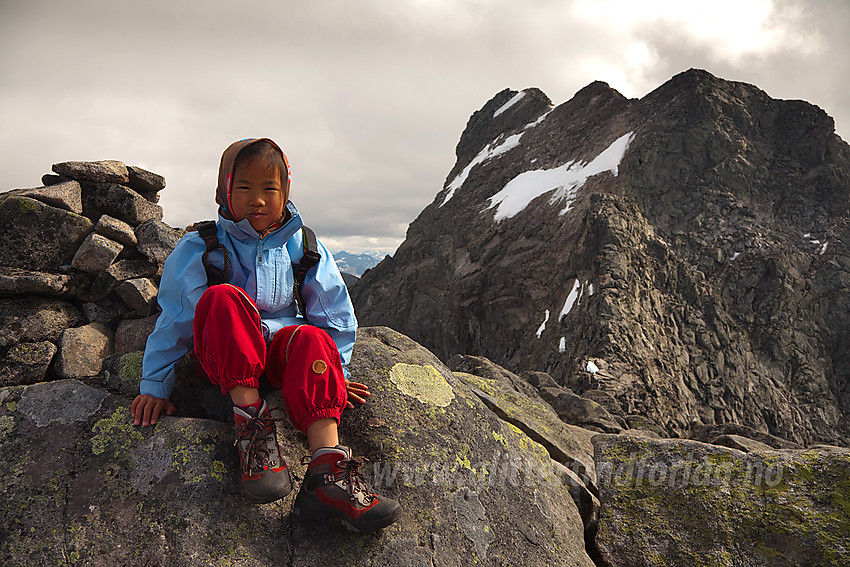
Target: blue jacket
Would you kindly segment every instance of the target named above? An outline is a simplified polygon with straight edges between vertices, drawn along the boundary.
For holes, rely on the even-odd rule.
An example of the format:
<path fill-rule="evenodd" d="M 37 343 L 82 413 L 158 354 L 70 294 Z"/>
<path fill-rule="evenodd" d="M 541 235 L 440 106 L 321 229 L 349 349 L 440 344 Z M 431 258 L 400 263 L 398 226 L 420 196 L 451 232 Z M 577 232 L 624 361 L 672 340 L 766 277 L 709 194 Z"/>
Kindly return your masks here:
<path fill-rule="evenodd" d="M 301 228 L 303 223 L 294 205 L 288 202 L 289 220 L 280 228 L 261 239 L 247 219 L 236 223 L 218 216 L 217 236 L 228 252 L 230 264 L 228 282 L 241 288 L 254 300 L 260 312 L 265 337 L 267 342 L 283 327 L 306 323 L 298 314 L 293 291 L 294 281 L 292 262 L 298 263 L 303 253 Z M 181 239 L 165 262 L 157 300 L 162 310 L 153 332 L 148 339 L 144 355 L 140 393 L 168 399 L 175 381 L 174 365 L 178 360 L 193 349 L 193 322 L 195 306 L 207 287 L 207 277 L 201 260 L 206 246 L 198 232 L 190 232 Z M 357 323 L 349 295 L 332 255 L 320 242 L 321 262 L 307 273 L 302 289 L 309 323 L 325 330 L 337 344 L 344 368 L 349 362 L 355 340 Z M 209 254 L 209 262 L 223 267 L 222 253 Z"/>

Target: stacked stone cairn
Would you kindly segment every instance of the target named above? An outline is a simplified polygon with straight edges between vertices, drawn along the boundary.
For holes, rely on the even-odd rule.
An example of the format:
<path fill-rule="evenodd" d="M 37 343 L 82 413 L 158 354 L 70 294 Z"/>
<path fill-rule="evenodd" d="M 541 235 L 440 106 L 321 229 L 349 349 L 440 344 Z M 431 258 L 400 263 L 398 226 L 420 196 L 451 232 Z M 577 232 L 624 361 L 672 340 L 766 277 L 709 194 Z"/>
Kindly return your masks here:
<path fill-rule="evenodd" d="M 0 193 L 0 386 L 21 385 L 63 378 L 86 379 L 100 374 L 108 357 L 144 350 L 145 340 L 154 327 L 158 309 L 156 298 L 163 263 L 183 232 L 162 223 L 163 210 L 157 203 L 166 179 L 142 168 L 115 161 L 71 162 L 53 164 L 53 173 L 42 177 L 43 186 Z"/>

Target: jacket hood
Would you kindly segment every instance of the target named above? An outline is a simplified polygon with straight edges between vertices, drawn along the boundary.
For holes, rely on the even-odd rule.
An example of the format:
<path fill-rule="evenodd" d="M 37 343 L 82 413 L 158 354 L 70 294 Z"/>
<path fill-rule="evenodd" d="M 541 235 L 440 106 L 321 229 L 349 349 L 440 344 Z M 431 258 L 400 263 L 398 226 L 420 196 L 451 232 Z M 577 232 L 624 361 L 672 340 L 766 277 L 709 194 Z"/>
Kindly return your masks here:
<path fill-rule="evenodd" d="M 233 143 L 222 153 L 218 177 L 218 183 L 216 191 L 216 202 L 219 206 L 219 213 L 223 218 L 237 222 L 243 219 L 235 219 L 230 206 L 230 194 L 235 162 L 240 152 L 248 146 L 261 141 L 266 141 L 272 144 L 280 153 L 286 168 L 285 179 L 282 180 L 285 195 L 289 194 L 291 179 L 291 172 L 289 163 L 285 154 L 275 142 L 268 138 L 246 138 Z M 284 207 L 284 215 L 286 212 L 286 207 Z"/>

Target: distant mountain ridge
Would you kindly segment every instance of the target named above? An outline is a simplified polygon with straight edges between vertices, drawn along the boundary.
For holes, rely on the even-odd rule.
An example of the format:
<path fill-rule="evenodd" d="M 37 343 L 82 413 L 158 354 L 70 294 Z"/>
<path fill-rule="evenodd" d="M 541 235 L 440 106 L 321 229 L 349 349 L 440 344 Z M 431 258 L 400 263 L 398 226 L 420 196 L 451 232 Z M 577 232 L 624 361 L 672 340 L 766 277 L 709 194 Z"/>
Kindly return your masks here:
<path fill-rule="evenodd" d="M 846 244 L 850 241 L 850 147 L 835 134 L 833 119 L 805 101 L 775 100 L 753 85 L 720 79 L 694 68 L 676 76 L 641 99 L 628 99 L 603 82 L 593 82 L 557 108 L 539 89 L 500 92 L 471 116 L 456 148 L 457 161 L 440 192 L 411 225 L 399 250 L 364 276 L 352 291 L 359 320 L 366 325 L 385 324 L 407 334 L 446 360 L 459 353 L 486 356 L 514 371 L 543 371 L 577 392 L 602 390 L 615 398 L 622 412 L 653 418 L 672 435 L 683 435 L 693 427 L 735 422 L 798 442 L 850 444 L 850 255 Z"/>
<path fill-rule="evenodd" d="M 375 266 L 383 259 L 385 255 L 377 252 L 350 253 L 346 251 L 340 251 L 333 255 L 339 269 L 343 272 L 359 277 L 367 270 Z"/>

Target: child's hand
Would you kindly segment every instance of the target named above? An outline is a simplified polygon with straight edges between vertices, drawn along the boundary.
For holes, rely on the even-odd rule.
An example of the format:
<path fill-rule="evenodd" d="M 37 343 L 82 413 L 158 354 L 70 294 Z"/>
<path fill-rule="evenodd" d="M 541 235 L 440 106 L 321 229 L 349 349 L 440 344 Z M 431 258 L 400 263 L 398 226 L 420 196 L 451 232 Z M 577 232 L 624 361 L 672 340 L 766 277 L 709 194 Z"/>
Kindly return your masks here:
<path fill-rule="evenodd" d="M 346 406 L 347 408 L 352 409 L 355 407 L 353 402 L 357 402 L 359 404 L 365 404 L 365 397 L 371 396 L 368 388 L 365 384 L 354 382 L 345 379 L 348 396 L 348 400 Z"/>
<path fill-rule="evenodd" d="M 139 394 L 134 400 L 131 405 L 131 414 L 134 419 L 134 425 L 138 425 L 141 423 L 142 426 L 155 425 L 160 415 L 164 412 L 165 415 L 172 415 L 176 412 L 176 408 L 169 400 L 155 397 L 150 395 L 143 395 Z"/>

